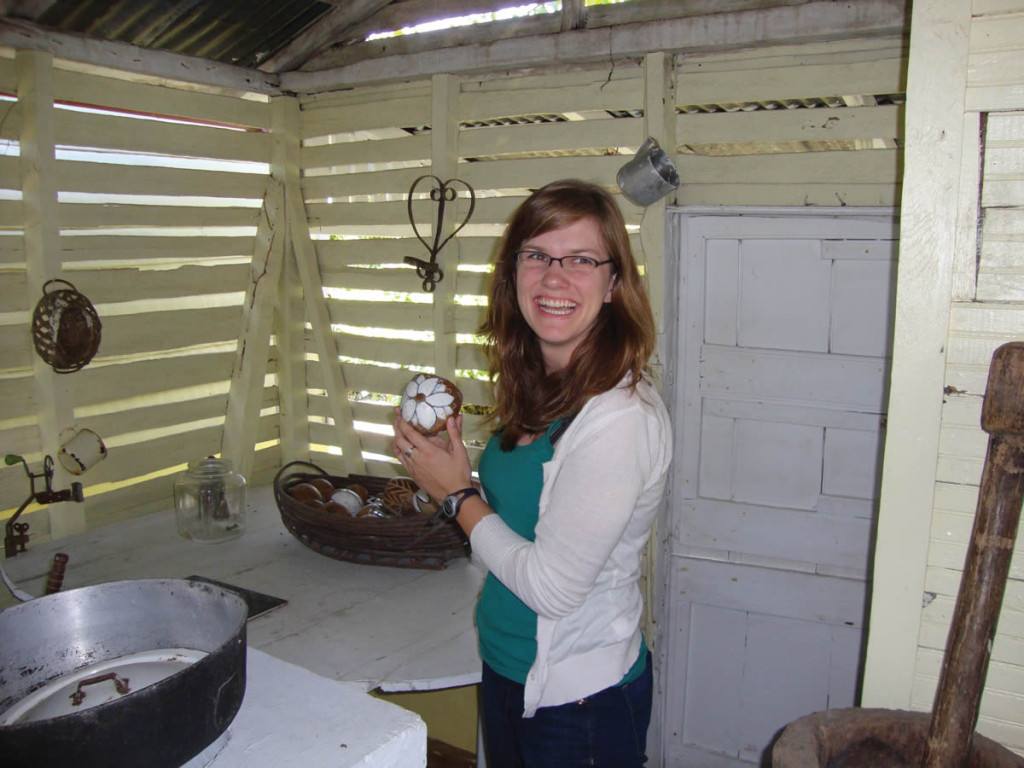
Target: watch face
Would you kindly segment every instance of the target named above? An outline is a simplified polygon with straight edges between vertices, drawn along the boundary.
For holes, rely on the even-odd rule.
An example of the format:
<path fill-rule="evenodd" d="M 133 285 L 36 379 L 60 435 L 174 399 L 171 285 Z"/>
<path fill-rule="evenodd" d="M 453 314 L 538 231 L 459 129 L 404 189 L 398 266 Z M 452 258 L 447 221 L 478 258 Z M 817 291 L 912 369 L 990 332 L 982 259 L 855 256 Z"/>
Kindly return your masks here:
<path fill-rule="evenodd" d="M 479 495 L 475 488 L 466 488 L 449 495 L 444 500 L 441 505 L 441 509 L 446 517 L 454 519 L 457 515 L 462 502 L 467 498 L 474 495 Z"/>
<path fill-rule="evenodd" d="M 442 509 L 446 518 L 453 518 L 457 516 L 459 497 L 455 495 L 451 495 L 446 497 L 442 504 Z"/>

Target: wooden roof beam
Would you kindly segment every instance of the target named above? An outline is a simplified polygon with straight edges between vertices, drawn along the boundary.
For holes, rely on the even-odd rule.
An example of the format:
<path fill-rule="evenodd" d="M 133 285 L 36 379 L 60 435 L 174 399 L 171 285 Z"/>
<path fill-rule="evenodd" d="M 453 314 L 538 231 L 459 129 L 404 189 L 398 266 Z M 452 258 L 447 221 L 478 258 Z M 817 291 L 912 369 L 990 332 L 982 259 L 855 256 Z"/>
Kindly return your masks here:
<path fill-rule="evenodd" d="M 280 93 L 277 75 L 181 54 L 142 48 L 121 42 L 99 41 L 79 34 L 58 32 L 32 23 L 7 17 L 0 19 L 0 45 L 17 50 L 31 50 L 48 52 L 58 59 L 130 73 L 146 79 L 183 81 L 215 88 L 275 95 Z"/>
<path fill-rule="evenodd" d="M 390 0 L 381 4 L 381 10 L 357 15 L 352 8 L 346 11 L 350 20 L 347 24 L 340 18 L 326 18 L 310 29 L 304 56 L 297 52 L 286 61 L 287 48 L 260 66 L 262 70 L 279 72 L 299 69 L 325 57 L 344 56 L 349 49 L 360 50 L 366 38 L 373 33 L 397 30 L 440 19 L 492 12 L 509 7 L 510 0 L 409 0 L 396 3 Z M 348 0 L 332 0 L 333 4 L 346 4 Z M 325 66 L 313 64 L 312 68 L 321 70 Z M 511 22 L 500 22 L 503 27 Z M 566 0 L 570 3 L 584 0 Z M 335 61 L 331 66 L 344 62 Z M 357 53 L 360 58 L 366 57 Z"/>
<path fill-rule="evenodd" d="M 559 33 L 560 18 L 534 17 L 500 25 L 505 31 L 515 28 L 545 31 L 511 39 L 476 38 L 472 35 L 494 36 L 495 31 L 464 28 L 430 35 L 430 49 L 363 60 L 319 71 L 296 71 L 281 73 L 281 88 L 294 93 L 312 93 L 365 84 L 398 81 L 444 73 L 463 73 L 539 67 L 638 56 L 656 50 L 676 54 L 690 54 L 738 48 L 907 34 L 909 22 L 909 0 L 862 0 L 856 3 L 837 3 L 827 0 L 790 5 L 752 8 L 730 12 L 710 13 Z M 447 48 L 447 40 L 462 42 Z M 499 25 L 475 25 L 484 28 Z"/>
<path fill-rule="evenodd" d="M 264 72 L 278 72 L 297 68 L 325 47 L 335 42 L 338 35 L 347 33 L 350 28 L 371 17 L 390 4 L 392 0 L 348 0 L 343 3 L 333 3 L 335 7 L 293 39 L 282 49 L 259 65 L 259 69 Z"/>

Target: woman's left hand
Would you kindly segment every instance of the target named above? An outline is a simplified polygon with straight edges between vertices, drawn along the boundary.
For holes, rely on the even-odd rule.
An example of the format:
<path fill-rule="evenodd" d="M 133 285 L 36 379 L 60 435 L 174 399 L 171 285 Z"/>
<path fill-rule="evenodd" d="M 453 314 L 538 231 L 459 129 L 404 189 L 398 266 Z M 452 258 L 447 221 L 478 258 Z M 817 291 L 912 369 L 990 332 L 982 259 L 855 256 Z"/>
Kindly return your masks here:
<path fill-rule="evenodd" d="M 395 437 L 393 448 L 394 454 L 415 482 L 435 500 L 440 501 L 453 492 L 472 485 L 470 460 L 461 436 L 462 414 L 449 418 L 447 424 L 448 440 L 440 436 L 428 437 L 421 434 L 402 418 L 396 408 Z"/>

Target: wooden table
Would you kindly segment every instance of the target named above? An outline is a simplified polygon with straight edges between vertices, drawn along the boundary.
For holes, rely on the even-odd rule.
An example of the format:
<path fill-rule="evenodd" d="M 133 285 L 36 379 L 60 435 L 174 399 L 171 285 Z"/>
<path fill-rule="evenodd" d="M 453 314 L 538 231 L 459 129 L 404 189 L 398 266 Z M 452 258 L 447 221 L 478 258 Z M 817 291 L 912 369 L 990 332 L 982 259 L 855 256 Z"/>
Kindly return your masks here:
<path fill-rule="evenodd" d="M 478 683 L 481 670 L 472 613 L 484 573 L 468 559 L 458 559 L 439 572 L 346 563 L 328 558 L 305 547 L 283 527 L 270 486 L 248 490 L 247 530 L 240 539 L 216 544 L 200 544 L 178 537 L 172 509 L 96 529 L 50 543 L 28 544 L 28 551 L 6 561 L 6 569 L 19 588 L 35 596 L 44 594 L 46 574 L 56 551 L 69 554 L 64 590 L 105 582 L 141 578 L 181 578 L 198 575 L 286 599 L 288 603 L 248 622 L 248 645 L 327 678 L 354 684 L 367 691 L 379 688 L 387 692 L 437 689 Z"/>

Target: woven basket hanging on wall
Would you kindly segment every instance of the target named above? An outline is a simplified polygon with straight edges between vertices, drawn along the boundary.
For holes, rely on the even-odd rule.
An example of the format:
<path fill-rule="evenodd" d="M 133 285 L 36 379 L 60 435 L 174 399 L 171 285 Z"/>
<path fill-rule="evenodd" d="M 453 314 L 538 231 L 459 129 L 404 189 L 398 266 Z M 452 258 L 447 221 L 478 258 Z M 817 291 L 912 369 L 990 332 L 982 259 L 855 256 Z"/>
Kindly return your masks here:
<path fill-rule="evenodd" d="M 36 351 L 45 362 L 52 366 L 57 373 L 71 373 L 79 370 L 88 364 L 98 350 L 100 344 L 102 324 L 91 302 L 70 283 L 59 279 L 46 281 L 43 287 L 43 296 L 35 307 L 32 325 L 33 340 Z M 55 287 L 48 291 L 54 284 L 63 284 L 66 288 Z"/>

